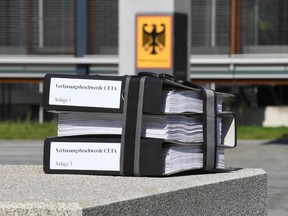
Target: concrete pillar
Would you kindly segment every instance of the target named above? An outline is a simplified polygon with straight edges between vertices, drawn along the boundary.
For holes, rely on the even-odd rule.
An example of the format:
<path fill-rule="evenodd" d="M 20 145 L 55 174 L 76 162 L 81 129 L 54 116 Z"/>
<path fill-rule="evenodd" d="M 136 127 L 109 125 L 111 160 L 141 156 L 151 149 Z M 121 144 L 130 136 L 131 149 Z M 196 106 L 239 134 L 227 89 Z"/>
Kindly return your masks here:
<path fill-rule="evenodd" d="M 173 75 L 179 79 L 188 79 L 190 48 L 190 20 L 191 4 L 189 0 L 119 0 L 119 75 L 131 75 L 135 74 L 139 71 L 150 71 L 160 73 L 167 73 Z M 170 16 L 172 17 L 172 25 L 164 21 L 166 28 L 165 34 L 170 34 L 169 29 L 169 25 L 171 28 L 171 43 L 169 43 L 169 38 L 166 36 L 166 42 L 163 51 L 156 50 L 158 53 L 146 58 L 149 54 L 148 50 L 145 57 L 141 60 L 146 64 L 139 64 L 139 49 L 146 49 L 142 46 L 138 44 L 141 39 L 138 34 L 138 43 L 137 42 L 137 33 L 141 33 L 143 31 L 143 21 L 136 18 L 138 17 L 142 18 L 146 15 L 151 18 L 155 17 L 155 20 L 157 28 L 155 32 L 160 33 L 164 28 L 160 26 L 162 22 L 158 20 L 159 16 L 165 17 Z M 155 56 L 159 55 L 166 52 L 167 56 L 162 59 L 155 59 Z M 152 31 L 151 23 L 147 23 L 147 32 L 151 33 Z M 162 44 L 157 44 L 156 49 L 160 46 Z M 167 64 L 161 64 L 165 61 Z M 142 50 L 144 54 L 146 50 Z M 169 59 L 169 51 L 171 55 Z M 152 64 L 155 62 L 156 66 Z"/>

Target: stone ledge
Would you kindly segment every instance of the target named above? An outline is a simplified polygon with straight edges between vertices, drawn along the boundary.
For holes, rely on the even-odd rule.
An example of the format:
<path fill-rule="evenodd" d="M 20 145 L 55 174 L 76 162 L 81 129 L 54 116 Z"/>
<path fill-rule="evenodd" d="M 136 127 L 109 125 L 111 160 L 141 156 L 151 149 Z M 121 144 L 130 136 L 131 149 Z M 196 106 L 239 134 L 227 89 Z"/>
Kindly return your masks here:
<path fill-rule="evenodd" d="M 224 173 L 189 175 L 159 178 L 137 177 L 103 176 L 73 175 L 67 175 L 45 174 L 42 170 L 42 166 L 21 166 L 5 165 L 0 167 L 0 183 L 1 187 L 0 192 L 0 215 L 173 215 L 267 215 L 267 177 L 265 172 L 260 169 L 243 169 Z"/>

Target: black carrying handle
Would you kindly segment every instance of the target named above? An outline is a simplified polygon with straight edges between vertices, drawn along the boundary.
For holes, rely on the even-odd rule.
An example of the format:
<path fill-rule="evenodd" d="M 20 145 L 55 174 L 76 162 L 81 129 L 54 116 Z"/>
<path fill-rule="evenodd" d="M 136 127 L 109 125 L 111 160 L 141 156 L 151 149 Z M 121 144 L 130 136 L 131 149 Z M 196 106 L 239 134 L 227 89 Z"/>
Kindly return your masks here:
<path fill-rule="evenodd" d="M 139 71 L 138 76 L 145 76 L 157 78 L 161 78 L 165 80 L 171 81 L 175 83 L 183 85 L 189 87 L 199 89 L 205 88 L 204 87 L 196 83 L 191 82 L 184 80 L 178 80 L 174 78 L 175 77 L 169 74 L 162 73 L 146 72 L 140 72 Z"/>

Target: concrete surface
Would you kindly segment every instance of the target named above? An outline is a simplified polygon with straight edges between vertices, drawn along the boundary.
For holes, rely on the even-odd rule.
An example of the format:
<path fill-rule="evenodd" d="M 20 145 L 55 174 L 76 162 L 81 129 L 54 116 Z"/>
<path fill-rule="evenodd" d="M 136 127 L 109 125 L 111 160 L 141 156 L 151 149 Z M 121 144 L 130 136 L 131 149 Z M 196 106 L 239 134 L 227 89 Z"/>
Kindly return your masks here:
<path fill-rule="evenodd" d="M 42 166 L 22 165 L 2 165 L 0 168 L 0 215 L 174 215 L 267 215 L 266 203 L 267 205 L 266 174 L 262 169 L 244 169 L 225 173 L 189 175 L 160 178 L 130 177 L 95 176 L 79 175 L 60 175 L 44 174 L 42 170 Z"/>
<path fill-rule="evenodd" d="M 247 141 L 239 141 L 237 148 L 232 150 L 226 151 L 226 165 L 234 167 L 257 168 L 262 168 L 267 172 L 268 198 L 268 216 L 288 216 L 288 139 L 283 139 L 281 140 L 275 140 L 273 141 L 269 140 Z"/>
<path fill-rule="evenodd" d="M 288 159 L 288 140 L 287 139 L 272 141 L 267 140 L 253 141 L 238 141 L 238 148 L 226 151 L 226 166 L 249 168 L 263 168 L 267 173 L 268 183 L 268 216 L 287 216 L 288 214 Z M 42 161 L 43 141 L 10 141 L 0 140 L 0 164 L 34 164 L 41 165 Z"/>

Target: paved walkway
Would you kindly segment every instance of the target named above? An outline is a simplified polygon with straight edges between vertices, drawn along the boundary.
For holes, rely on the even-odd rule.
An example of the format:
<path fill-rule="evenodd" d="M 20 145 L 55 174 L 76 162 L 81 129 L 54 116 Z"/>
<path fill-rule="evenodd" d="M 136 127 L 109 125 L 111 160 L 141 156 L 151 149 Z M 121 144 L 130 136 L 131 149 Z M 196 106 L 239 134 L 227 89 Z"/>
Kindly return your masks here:
<path fill-rule="evenodd" d="M 21 165 L 19 164 L 36 165 L 41 165 L 43 160 L 43 141 L 20 141 L 22 140 L 10 141 L 0 140 L 0 164 Z"/>
<path fill-rule="evenodd" d="M 262 140 L 263 141 L 239 141 L 237 148 L 226 151 L 226 166 L 248 168 L 262 168 L 267 172 L 268 178 L 268 216 L 288 216 L 288 144 L 288 140 L 279 140 L 274 142 Z M 43 141 L 2 141 L 0 143 L 0 164 L 23 164 L 40 165 L 42 164 L 43 150 Z"/>
<path fill-rule="evenodd" d="M 227 151 L 226 152 L 226 165 L 234 167 L 253 168 L 260 168 L 264 169 L 267 173 L 268 179 L 268 216 L 288 216 L 288 140 L 268 141 L 263 140 L 261 141 L 239 141 L 237 148 Z"/>

